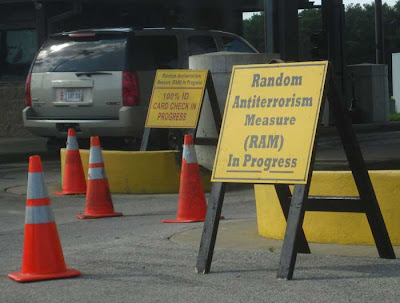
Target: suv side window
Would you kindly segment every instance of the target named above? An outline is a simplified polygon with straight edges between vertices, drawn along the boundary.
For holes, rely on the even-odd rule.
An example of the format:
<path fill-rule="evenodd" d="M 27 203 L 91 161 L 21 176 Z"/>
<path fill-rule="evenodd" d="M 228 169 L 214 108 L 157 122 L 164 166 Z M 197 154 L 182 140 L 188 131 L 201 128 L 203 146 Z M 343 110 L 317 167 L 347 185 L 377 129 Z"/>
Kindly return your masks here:
<path fill-rule="evenodd" d="M 213 52 L 217 52 L 217 47 L 213 38 L 214 37 L 208 36 L 204 36 L 201 35 L 197 36 L 192 36 L 188 38 L 188 54 L 189 56 Z"/>
<path fill-rule="evenodd" d="M 178 68 L 178 44 L 176 36 L 172 35 L 168 36 L 164 35 L 145 35 L 143 36 L 136 36 L 133 43 L 134 65 L 135 69 L 140 70 L 152 70 L 169 68 L 174 69 Z"/>
<path fill-rule="evenodd" d="M 223 49 L 224 51 L 233 52 L 242 52 L 253 53 L 256 52 L 242 41 L 236 38 L 229 37 L 227 36 L 223 36 L 222 39 L 223 45 Z"/>

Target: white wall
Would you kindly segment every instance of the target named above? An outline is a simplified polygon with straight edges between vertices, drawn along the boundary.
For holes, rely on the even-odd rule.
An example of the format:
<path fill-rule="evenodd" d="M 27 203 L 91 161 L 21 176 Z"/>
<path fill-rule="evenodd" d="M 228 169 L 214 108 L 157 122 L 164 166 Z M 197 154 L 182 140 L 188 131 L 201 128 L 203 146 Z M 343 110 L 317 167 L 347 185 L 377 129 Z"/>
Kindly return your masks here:
<path fill-rule="evenodd" d="M 396 112 L 400 112 L 400 53 L 393 53 L 392 56 L 392 76 L 393 92 L 393 96 L 395 100 L 396 108 Z"/>

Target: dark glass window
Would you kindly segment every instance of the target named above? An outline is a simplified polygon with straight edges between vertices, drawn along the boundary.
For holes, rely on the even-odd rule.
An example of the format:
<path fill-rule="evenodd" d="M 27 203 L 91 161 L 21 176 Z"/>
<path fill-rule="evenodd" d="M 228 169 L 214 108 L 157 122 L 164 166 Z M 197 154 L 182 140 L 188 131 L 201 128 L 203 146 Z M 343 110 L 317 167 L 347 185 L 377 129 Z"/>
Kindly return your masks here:
<path fill-rule="evenodd" d="M 173 69 L 178 68 L 178 48 L 176 36 L 165 36 L 167 35 L 157 36 L 150 35 L 148 36 L 136 36 L 133 42 L 132 47 L 133 58 L 132 59 L 134 69 L 139 70 L 147 70 L 166 69 L 170 68 Z"/>
<path fill-rule="evenodd" d="M 97 71 L 120 71 L 124 70 L 125 58 L 126 38 L 119 37 L 114 39 L 109 37 L 81 38 L 74 39 L 66 37 L 47 40 L 46 41 L 35 62 L 32 72 L 36 73 L 51 72 L 74 72 Z"/>
<path fill-rule="evenodd" d="M 222 39 L 224 47 L 223 48 L 224 51 L 233 52 L 241 52 L 254 53 L 256 52 L 242 41 L 238 39 L 229 37 L 223 36 Z"/>
<path fill-rule="evenodd" d="M 217 48 L 214 39 L 210 36 L 192 36 L 188 38 L 188 42 L 189 56 L 213 52 L 217 52 Z"/>
<path fill-rule="evenodd" d="M 37 43 L 36 30 L 27 29 L 25 30 L 16 30 L 0 31 L 0 79 L 3 81 L 24 80 L 29 70 L 32 61 L 37 51 Z"/>

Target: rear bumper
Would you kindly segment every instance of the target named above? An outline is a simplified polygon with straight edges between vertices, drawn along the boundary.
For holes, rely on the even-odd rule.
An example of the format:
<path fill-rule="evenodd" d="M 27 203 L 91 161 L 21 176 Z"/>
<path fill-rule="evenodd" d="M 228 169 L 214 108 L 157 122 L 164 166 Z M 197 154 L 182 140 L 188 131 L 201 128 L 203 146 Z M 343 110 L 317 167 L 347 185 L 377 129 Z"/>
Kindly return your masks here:
<path fill-rule="evenodd" d="M 31 107 L 26 107 L 22 112 L 23 120 L 25 128 L 32 133 L 39 136 L 63 138 L 67 136 L 67 130 L 62 127 L 70 124 L 76 126 L 76 133 L 79 138 L 87 138 L 91 136 L 124 137 L 142 137 L 144 129 L 144 125 L 147 113 L 147 108 L 139 106 L 135 107 L 121 107 L 118 118 L 114 120 L 107 120 L 63 119 L 52 120 L 54 119 L 36 119 L 34 111 Z"/>

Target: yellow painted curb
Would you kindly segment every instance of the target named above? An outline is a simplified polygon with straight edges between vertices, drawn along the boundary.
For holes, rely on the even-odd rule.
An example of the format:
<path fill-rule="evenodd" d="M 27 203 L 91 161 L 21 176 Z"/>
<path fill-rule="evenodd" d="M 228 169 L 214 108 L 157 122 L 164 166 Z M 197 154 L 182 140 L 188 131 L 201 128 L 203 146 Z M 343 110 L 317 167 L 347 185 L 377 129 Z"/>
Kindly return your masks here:
<path fill-rule="evenodd" d="M 179 191 L 180 171 L 180 166 L 181 160 L 177 151 L 154 151 L 150 152 L 122 151 L 111 151 L 103 150 L 103 157 L 111 193 L 138 193 L 142 194 L 157 193 L 176 193 Z M 89 155 L 89 150 L 80 150 L 80 153 L 86 178 L 87 178 Z M 201 178 L 205 191 L 210 191 L 210 173 L 206 172 L 202 172 Z M 61 180 L 63 175 L 65 159 L 65 149 L 61 149 L 60 153 L 61 157 Z"/>
<path fill-rule="evenodd" d="M 306 212 L 303 226 L 307 240 L 311 242 L 347 244 L 374 244 L 373 238 L 365 214 L 347 213 Z M 369 172 L 375 191 L 391 240 L 393 245 L 400 245 L 400 171 L 371 171 Z M 257 212 L 258 230 L 259 234 L 267 238 L 278 239 L 283 239 L 286 223 L 273 185 L 255 185 L 255 191 Z M 314 172 L 310 190 L 310 195 L 353 196 L 358 196 L 358 192 L 355 185 L 351 172 L 346 172 Z"/>

